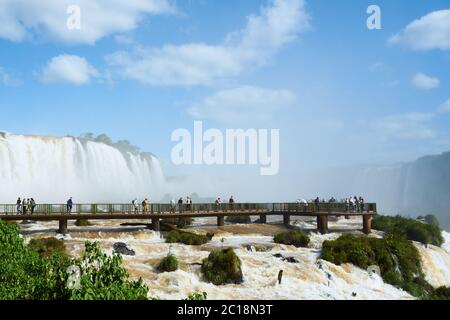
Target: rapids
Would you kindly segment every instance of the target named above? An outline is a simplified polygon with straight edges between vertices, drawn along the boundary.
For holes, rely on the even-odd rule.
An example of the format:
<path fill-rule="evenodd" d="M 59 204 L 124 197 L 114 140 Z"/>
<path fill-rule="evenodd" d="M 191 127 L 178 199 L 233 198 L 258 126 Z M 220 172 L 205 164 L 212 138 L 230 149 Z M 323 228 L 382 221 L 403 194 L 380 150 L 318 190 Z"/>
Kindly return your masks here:
<path fill-rule="evenodd" d="M 308 248 L 297 248 L 290 246 L 275 244 L 271 235 L 285 228 L 277 225 L 249 225 L 225 226 L 219 230 L 214 225 L 214 219 L 204 218 L 194 224 L 193 228 L 199 232 L 212 231 L 216 234 L 210 243 L 198 247 L 164 243 L 163 235 L 148 229 L 143 225 L 149 221 L 141 221 L 143 226 L 121 226 L 125 221 L 92 221 L 93 225 L 88 227 L 75 227 L 72 222 L 69 226 L 70 234 L 66 236 L 58 235 L 59 238 L 64 239 L 70 255 L 77 256 L 83 253 L 85 240 L 99 241 L 104 251 L 111 255 L 114 242 L 123 242 L 136 252 L 136 256 L 124 256 L 124 265 L 133 280 L 142 277 L 150 288 L 149 296 L 157 296 L 163 299 L 183 299 L 194 291 L 206 291 L 209 299 L 225 300 L 230 299 L 270 300 L 287 299 L 413 299 L 408 293 L 383 282 L 379 276 L 360 269 L 350 264 L 340 266 L 318 259 L 323 241 L 338 238 L 342 232 L 351 232 L 358 233 L 359 220 L 340 220 L 330 223 L 330 228 L 339 231 L 322 236 L 314 231 L 311 235 L 311 242 Z M 200 269 L 201 260 L 206 258 L 211 250 L 223 246 L 232 246 L 242 261 L 244 283 L 239 285 L 229 285 L 218 287 L 203 281 Z M 424 270 L 428 281 L 435 287 L 450 284 L 450 269 L 449 234 L 444 232 L 446 242 L 443 248 L 416 244 L 422 257 Z M 27 242 L 31 237 L 41 237 L 54 236 L 58 224 L 51 221 L 33 224 L 21 225 L 22 231 Z M 178 271 L 171 273 L 159 273 L 155 267 L 169 252 L 175 254 L 181 263 Z M 304 220 L 294 220 L 293 224 L 300 225 L 304 228 L 315 228 L 315 222 Z M 277 254 L 295 258 L 299 263 L 289 263 L 273 256 Z M 280 269 L 284 271 L 282 285 L 277 284 L 277 276 Z M 380 236 L 380 232 L 374 232 L 374 237 Z"/>

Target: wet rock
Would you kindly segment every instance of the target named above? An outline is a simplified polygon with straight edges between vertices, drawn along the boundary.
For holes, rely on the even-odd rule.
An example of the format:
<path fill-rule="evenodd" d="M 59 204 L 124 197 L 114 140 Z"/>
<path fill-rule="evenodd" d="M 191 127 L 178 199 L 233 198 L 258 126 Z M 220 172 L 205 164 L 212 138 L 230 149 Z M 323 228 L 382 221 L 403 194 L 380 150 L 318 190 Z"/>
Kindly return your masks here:
<path fill-rule="evenodd" d="M 299 263 L 299 261 L 293 257 L 285 257 L 281 254 L 277 253 L 279 254 L 276 254 L 272 255 L 276 258 L 282 259 L 284 262 L 293 263 Z"/>
<path fill-rule="evenodd" d="M 135 256 L 135 251 L 131 249 L 129 249 L 125 243 L 119 242 L 120 243 L 115 243 L 113 246 L 114 252 L 115 252 L 122 255 Z"/>
<path fill-rule="evenodd" d="M 253 252 L 253 249 L 251 245 L 247 245 L 245 246 L 247 251 L 252 252 Z"/>

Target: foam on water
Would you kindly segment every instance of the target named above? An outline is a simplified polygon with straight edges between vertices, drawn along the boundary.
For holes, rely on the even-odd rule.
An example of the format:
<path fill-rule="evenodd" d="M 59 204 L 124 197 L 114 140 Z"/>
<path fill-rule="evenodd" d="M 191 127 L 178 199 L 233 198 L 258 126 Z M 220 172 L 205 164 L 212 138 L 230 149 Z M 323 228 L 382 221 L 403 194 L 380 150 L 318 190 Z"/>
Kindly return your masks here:
<path fill-rule="evenodd" d="M 122 231 L 122 225 L 119 232 L 112 233 L 106 232 L 119 224 L 113 221 L 98 221 L 89 229 L 71 231 L 71 236 L 64 237 L 69 252 L 74 255 L 81 255 L 86 240 L 99 241 L 103 250 L 111 255 L 114 242 L 123 242 L 136 252 L 136 256 L 123 256 L 123 264 L 134 280 L 141 276 L 150 288 L 149 296 L 157 296 L 163 299 L 184 299 L 194 291 L 208 292 L 208 299 L 249 299 L 253 300 L 292 299 L 414 299 L 410 294 L 386 283 L 377 275 L 358 268 L 350 264 L 339 266 L 319 259 L 322 241 L 335 239 L 342 234 L 338 232 L 324 235 L 314 232 L 310 234 L 311 242 L 308 248 L 298 248 L 274 243 L 272 236 L 253 234 L 236 234 L 225 232 L 218 234 L 207 244 L 198 247 L 179 244 L 166 244 L 160 233 L 144 229 L 138 230 Z M 209 254 L 211 249 L 232 246 L 242 262 L 244 283 L 236 285 L 215 286 L 203 280 L 200 264 Z M 423 261 L 424 271 L 428 281 L 435 287 L 449 285 L 450 273 L 450 255 L 448 251 L 449 235 L 444 233 L 446 241 L 442 249 L 432 246 L 425 247 L 416 243 Z M 160 273 L 155 269 L 160 260 L 170 253 L 176 255 L 180 263 L 179 270 L 171 273 Z M 330 228 L 355 230 L 355 226 L 360 220 L 340 220 L 330 223 Z M 290 263 L 273 255 L 280 254 L 285 258 L 294 258 L 299 263 Z M 282 285 L 278 284 L 277 277 L 280 270 L 284 270 Z M 40 223 L 41 228 L 47 229 L 49 223 Z M 98 228 L 105 228 L 105 231 L 97 232 Z M 32 228 L 38 228 L 38 223 Z"/>

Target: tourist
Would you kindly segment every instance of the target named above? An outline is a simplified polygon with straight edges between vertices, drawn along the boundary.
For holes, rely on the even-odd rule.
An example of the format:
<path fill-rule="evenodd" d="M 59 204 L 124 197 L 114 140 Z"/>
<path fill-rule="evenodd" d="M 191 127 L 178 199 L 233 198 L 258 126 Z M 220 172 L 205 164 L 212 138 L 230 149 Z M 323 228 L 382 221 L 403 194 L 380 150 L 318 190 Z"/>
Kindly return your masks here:
<path fill-rule="evenodd" d="M 229 205 L 231 210 L 234 210 L 234 205 L 235 201 L 233 196 L 231 196 L 229 200 Z"/>
<path fill-rule="evenodd" d="M 186 198 L 186 209 L 187 211 L 191 211 L 191 203 L 192 203 L 190 198 L 188 195 Z"/>
<path fill-rule="evenodd" d="M 69 215 L 72 211 L 73 205 L 73 201 L 71 196 L 67 202 L 67 213 L 69 213 Z"/>
<path fill-rule="evenodd" d="M 22 208 L 21 201 L 22 203 L 20 196 L 17 200 L 16 205 L 17 214 L 22 214 Z"/>
<path fill-rule="evenodd" d="M 179 213 L 182 213 L 183 209 L 183 200 L 181 196 L 178 201 L 178 205 Z"/>
<path fill-rule="evenodd" d="M 320 200 L 318 196 L 314 201 L 315 205 L 315 208 L 316 212 L 319 212 L 320 206 L 319 208 Z"/>
<path fill-rule="evenodd" d="M 133 207 L 135 215 L 136 213 L 137 215 L 139 211 L 139 207 L 138 200 L 136 197 L 132 202 Z"/>
<path fill-rule="evenodd" d="M 24 198 L 23 197 L 22 203 L 23 213 L 25 216 L 28 212 L 27 213 L 28 207 L 28 200 Z"/>
<path fill-rule="evenodd" d="M 220 210 L 221 203 L 221 199 L 222 198 L 218 197 L 215 202 L 216 206 L 216 210 Z"/>
<path fill-rule="evenodd" d="M 363 197 L 360 196 L 359 199 L 360 206 L 361 210 L 361 212 L 364 212 L 365 207 L 365 203 Z"/>
<path fill-rule="evenodd" d="M 35 198 L 31 198 L 30 200 L 31 214 L 34 214 L 35 209 L 36 205 L 36 203 L 34 199 Z"/>
<path fill-rule="evenodd" d="M 143 214 L 148 213 L 149 209 L 149 202 L 147 198 L 146 198 L 142 201 L 143 213 Z"/>

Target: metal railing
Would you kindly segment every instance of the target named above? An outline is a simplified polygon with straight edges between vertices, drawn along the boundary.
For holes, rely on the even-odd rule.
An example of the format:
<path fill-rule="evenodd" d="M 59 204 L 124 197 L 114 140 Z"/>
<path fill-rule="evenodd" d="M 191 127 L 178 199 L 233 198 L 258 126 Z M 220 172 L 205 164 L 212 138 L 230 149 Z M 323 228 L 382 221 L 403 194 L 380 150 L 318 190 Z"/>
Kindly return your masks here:
<path fill-rule="evenodd" d="M 350 213 L 354 212 L 363 213 L 376 213 L 376 203 L 366 203 L 362 206 L 352 207 L 344 203 L 321 203 L 317 204 L 313 203 L 304 204 L 300 203 L 251 203 L 217 204 L 213 203 L 201 204 L 167 204 L 153 203 L 146 206 L 141 205 L 135 206 L 132 204 L 73 204 L 71 210 L 66 204 L 37 204 L 33 207 L 29 206 L 10 204 L 0 204 L 0 215 L 9 215 L 28 214 L 32 215 L 73 214 L 101 214 L 105 215 L 112 214 L 153 214 L 176 213 L 196 213 L 231 212 L 249 212 L 253 213 L 264 212 L 274 212 L 295 213 L 310 214 L 327 212 L 332 213 Z"/>

